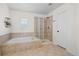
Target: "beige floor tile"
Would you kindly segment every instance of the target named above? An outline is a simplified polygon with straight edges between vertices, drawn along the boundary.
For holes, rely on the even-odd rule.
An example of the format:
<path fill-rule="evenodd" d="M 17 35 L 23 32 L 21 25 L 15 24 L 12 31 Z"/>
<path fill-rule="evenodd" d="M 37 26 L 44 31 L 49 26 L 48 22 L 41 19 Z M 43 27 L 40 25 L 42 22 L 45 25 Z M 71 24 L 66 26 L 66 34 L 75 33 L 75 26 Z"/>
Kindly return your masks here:
<path fill-rule="evenodd" d="M 63 56 L 67 55 L 67 51 L 57 46 L 50 43 L 48 44 L 45 43 L 45 45 L 43 42 L 43 46 L 39 48 L 27 50 L 18 52 L 11 54 L 7 54 L 10 56 Z"/>

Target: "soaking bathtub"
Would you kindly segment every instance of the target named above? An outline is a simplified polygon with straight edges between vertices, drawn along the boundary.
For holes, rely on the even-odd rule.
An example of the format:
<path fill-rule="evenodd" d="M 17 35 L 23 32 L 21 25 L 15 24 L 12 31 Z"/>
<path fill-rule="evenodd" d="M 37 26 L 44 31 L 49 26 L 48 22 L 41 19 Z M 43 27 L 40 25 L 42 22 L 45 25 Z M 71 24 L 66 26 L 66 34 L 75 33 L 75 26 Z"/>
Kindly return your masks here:
<path fill-rule="evenodd" d="M 25 51 L 32 49 L 34 49 L 42 47 L 42 43 L 41 43 L 40 39 L 38 39 L 34 37 L 22 37 L 18 38 L 14 38 L 8 41 L 1 45 L 0 44 L 1 50 L 2 54 L 1 52 L 2 55 L 7 55 L 18 52 L 24 51 L 27 50 Z"/>

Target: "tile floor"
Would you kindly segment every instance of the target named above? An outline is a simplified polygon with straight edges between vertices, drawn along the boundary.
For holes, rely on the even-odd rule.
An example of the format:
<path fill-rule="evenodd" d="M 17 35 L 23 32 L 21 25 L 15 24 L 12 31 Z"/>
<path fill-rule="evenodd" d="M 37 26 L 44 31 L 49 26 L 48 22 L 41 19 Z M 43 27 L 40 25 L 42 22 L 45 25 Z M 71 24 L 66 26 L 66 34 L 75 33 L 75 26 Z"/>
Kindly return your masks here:
<path fill-rule="evenodd" d="M 43 47 L 37 48 L 36 49 L 32 49 L 24 51 L 18 52 L 12 54 L 8 54 L 8 56 L 72 56 L 72 55 L 68 53 L 65 49 L 62 48 L 57 46 L 58 45 L 53 45 L 50 41 L 49 43 L 47 42 L 44 43 L 43 41 Z"/>

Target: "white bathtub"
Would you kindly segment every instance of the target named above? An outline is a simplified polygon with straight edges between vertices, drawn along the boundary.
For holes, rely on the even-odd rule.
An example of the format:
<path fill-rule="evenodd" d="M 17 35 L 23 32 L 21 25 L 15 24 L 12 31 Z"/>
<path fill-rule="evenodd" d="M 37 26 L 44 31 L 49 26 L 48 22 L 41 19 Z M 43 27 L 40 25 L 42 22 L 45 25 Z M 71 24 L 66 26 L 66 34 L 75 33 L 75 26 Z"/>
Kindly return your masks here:
<path fill-rule="evenodd" d="M 15 38 L 14 38 L 10 40 L 3 44 L 10 44 L 23 43 L 27 43 L 39 40 L 40 39 L 38 39 L 34 37 L 22 37 L 18 38 L 19 37 Z"/>

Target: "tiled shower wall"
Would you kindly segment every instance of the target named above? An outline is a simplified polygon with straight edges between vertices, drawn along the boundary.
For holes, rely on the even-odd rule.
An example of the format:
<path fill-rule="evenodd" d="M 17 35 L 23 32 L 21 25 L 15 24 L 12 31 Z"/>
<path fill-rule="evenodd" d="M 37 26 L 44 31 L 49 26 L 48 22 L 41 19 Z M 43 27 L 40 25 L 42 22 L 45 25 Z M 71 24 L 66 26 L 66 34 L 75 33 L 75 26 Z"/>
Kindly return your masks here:
<path fill-rule="evenodd" d="M 52 16 L 48 16 L 50 17 L 45 17 L 44 24 L 44 39 L 48 39 L 48 40 L 52 41 L 52 28 L 53 30 L 52 22 L 53 24 L 52 20 Z"/>
<path fill-rule="evenodd" d="M 37 37 L 41 39 L 45 39 L 52 40 L 52 16 L 48 16 L 50 17 L 35 17 L 35 27 L 36 31 L 35 29 L 36 38 Z"/>

